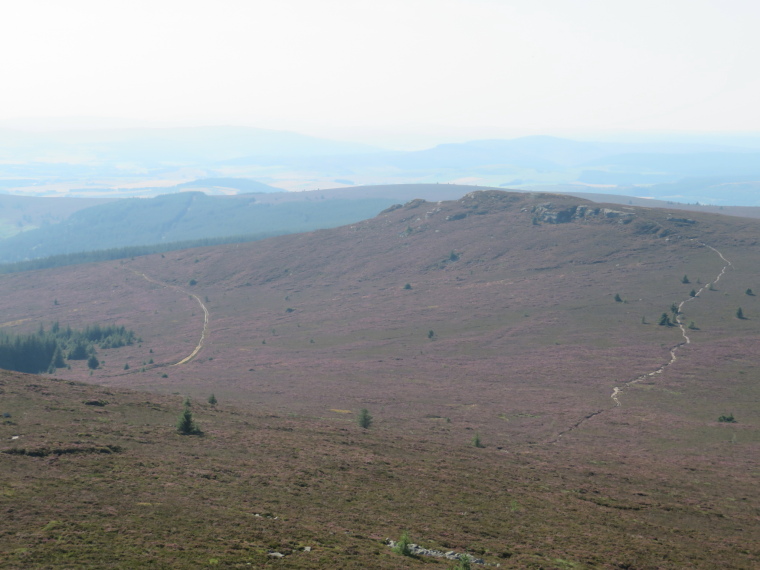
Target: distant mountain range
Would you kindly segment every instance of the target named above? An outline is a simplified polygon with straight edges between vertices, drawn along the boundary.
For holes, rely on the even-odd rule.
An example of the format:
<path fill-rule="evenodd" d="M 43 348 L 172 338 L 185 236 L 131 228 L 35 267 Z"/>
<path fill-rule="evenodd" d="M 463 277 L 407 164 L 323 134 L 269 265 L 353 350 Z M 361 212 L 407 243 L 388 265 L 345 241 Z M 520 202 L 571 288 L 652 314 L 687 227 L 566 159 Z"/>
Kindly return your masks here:
<path fill-rule="evenodd" d="M 723 138 L 689 143 L 642 142 L 632 143 L 578 141 L 546 136 L 535 136 L 506 140 L 482 140 L 442 145 L 419 151 L 390 151 L 366 145 L 321 139 L 290 132 L 242 127 L 179 128 L 33 132 L 0 129 L 0 191 L 33 196 L 144 197 L 197 188 L 212 195 L 281 190 L 308 190 L 352 186 L 409 183 L 455 183 L 494 187 L 530 189 L 537 186 L 576 185 L 579 191 L 649 197 L 681 202 L 753 206 L 760 205 L 760 141 L 749 138 L 727 141 Z"/>

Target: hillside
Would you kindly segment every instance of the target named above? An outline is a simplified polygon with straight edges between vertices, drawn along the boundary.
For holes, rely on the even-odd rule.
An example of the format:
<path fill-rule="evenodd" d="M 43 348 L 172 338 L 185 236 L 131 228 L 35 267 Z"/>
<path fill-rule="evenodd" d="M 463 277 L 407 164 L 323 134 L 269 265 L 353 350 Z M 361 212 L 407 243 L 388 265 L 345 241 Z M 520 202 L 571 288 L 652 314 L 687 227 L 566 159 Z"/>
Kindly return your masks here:
<path fill-rule="evenodd" d="M 0 262 L 7 263 L 78 252 L 217 238 L 240 235 L 259 237 L 331 227 L 360 220 L 375 214 L 392 203 L 392 199 L 341 199 L 314 201 L 284 202 L 280 204 L 260 203 L 255 193 L 236 196 L 212 197 L 200 192 L 182 192 L 149 199 L 132 198 L 114 201 L 80 210 L 59 223 L 24 232 L 0 241 Z"/>
<path fill-rule="evenodd" d="M 61 222 L 73 213 L 80 210 L 108 202 L 108 199 L 83 198 L 69 198 L 65 199 L 16 196 L 0 194 L 0 239 L 7 238 L 23 231 L 27 231 Z"/>
<path fill-rule="evenodd" d="M 211 196 L 199 191 L 184 191 L 148 199 L 92 200 L 76 198 L 48 198 L 6 197 L 5 202 L 19 212 L 7 221 L 17 221 L 23 214 L 30 224 L 34 220 L 26 211 L 57 212 L 54 224 L 49 213 L 38 228 L 23 226 L 27 231 L 0 241 L 0 264 L 92 251 L 131 248 L 120 255 L 111 255 L 111 259 L 136 255 L 132 248 L 157 245 L 177 244 L 180 248 L 208 240 L 235 238 L 228 241 L 251 241 L 271 236 L 339 226 L 372 217 L 395 202 L 420 197 L 438 200 L 456 198 L 481 187 L 460 185 L 400 185 L 338 189 L 295 193 L 263 191 L 267 186 L 240 179 L 208 179 L 181 185 L 186 190 L 191 188 L 218 189 L 225 184 L 241 191 L 260 190 L 239 195 Z"/>
<path fill-rule="evenodd" d="M 415 200 L 353 225 L 255 242 L 0 277 L 0 308 L 5 332 L 31 332 L 53 320 L 80 329 L 91 323 L 122 325 L 136 332 L 143 343 L 99 352 L 102 366 L 90 374 L 83 363 L 55 372 L 62 381 L 4 376 L 4 402 L 30 409 L 10 414 L 36 420 L 4 427 L 4 438 L 27 433 L 7 446 L 118 446 L 125 451 L 108 454 L 63 454 L 57 459 L 12 455 L 13 471 L 3 476 L 15 502 L 13 533 L 2 538 L 3 550 L 40 566 L 67 554 L 98 563 L 96 549 L 128 559 L 201 566 L 211 557 L 223 564 L 263 564 L 270 550 L 285 551 L 284 567 L 389 567 L 453 563 L 430 558 L 400 561 L 380 541 L 406 531 L 424 547 L 470 552 L 502 567 L 590 568 L 753 568 L 760 559 L 758 525 L 758 353 L 760 310 L 757 299 L 760 228 L 755 220 L 705 213 L 598 204 L 567 196 L 486 191 L 441 204 Z M 174 436 L 171 428 L 185 394 L 202 403 L 213 391 L 223 406 L 196 405 L 205 438 Z M 77 510 L 33 497 L 52 496 L 66 480 L 89 501 Z M 360 430 L 353 419 L 362 407 L 376 418 L 371 430 Z M 84 523 L 95 512 L 107 517 L 108 504 L 119 517 L 103 526 Z M 52 520 L 62 524 L 64 541 L 50 542 Z M 109 400 L 102 410 L 76 403 L 88 399 Z M 214 520 L 225 539 L 219 539 L 199 521 Z M 658 326 L 663 312 L 684 326 Z M 108 531 L 126 538 L 106 548 Z M 67 384 L 85 380 L 105 388 Z M 730 413 L 739 423 L 717 421 Z M 486 447 L 471 446 L 476 433 Z"/>

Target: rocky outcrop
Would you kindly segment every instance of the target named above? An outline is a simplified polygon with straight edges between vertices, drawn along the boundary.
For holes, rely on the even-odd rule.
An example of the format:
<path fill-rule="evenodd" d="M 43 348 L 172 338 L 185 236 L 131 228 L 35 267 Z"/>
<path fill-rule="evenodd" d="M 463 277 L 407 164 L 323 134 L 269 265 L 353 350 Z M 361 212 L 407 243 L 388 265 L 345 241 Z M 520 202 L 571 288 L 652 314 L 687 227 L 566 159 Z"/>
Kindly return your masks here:
<path fill-rule="evenodd" d="M 410 554 L 417 556 L 428 556 L 440 558 L 445 558 L 451 560 L 468 560 L 472 564 L 485 565 L 485 561 L 466 553 L 459 553 L 452 551 L 445 552 L 441 550 L 429 549 L 424 548 L 412 543 L 408 545 Z M 386 540 L 386 544 L 392 548 L 396 546 L 396 541 L 390 540 Z"/>
<path fill-rule="evenodd" d="M 575 205 L 558 208 L 551 202 L 548 202 L 536 205 L 530 210 L 534 217 L 534 223 L 544 223 L 557 224 L 568 223 L 577 220 L 594 218 L 599 219 L 616 220 L 620 223 L 628 223 L 635 217 L 635 213 L 608 208 L 596 207 L 592 207 L 585 205 Z"/>

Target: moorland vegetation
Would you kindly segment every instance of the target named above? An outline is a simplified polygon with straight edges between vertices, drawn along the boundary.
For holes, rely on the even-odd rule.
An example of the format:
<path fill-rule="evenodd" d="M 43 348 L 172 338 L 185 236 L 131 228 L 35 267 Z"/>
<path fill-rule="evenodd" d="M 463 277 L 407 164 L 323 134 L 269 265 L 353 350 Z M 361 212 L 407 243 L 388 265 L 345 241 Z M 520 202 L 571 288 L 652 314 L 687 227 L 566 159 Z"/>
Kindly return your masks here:
<path fill-rule="evenodd" d="M 80 367 L 58 369 L 54 375 L 0 374 L 2 397 L 0 507 L 5 514 L 0 546 L 11 566 L 132 565 L 323 568 L 453 567 L 453 559 L 395 553 L 388 538 L 404 536 L 428 550 L 470 555 L 501 568 L 754 568 L 760 561 L 760 534 L 757 524 L 760 429 L 757 300 L 745 292 L 757 286 L 759 222 L 708 214 L 595 204 L 565 196 L 478 191 L 454 202 L 409 201 L 366 221 L 319 232 L 89 265 L 7 275 L 0 277 L 0 307 L 10 334 L 34 334 L 40 321 L 116 323 L 140 332 L 143 342 L 119 347 L 92 374 Z M 186 412 L 203 437 L 181 434 L 176 421 Z M 372 409 L 370 430 L 361 425 L 362 410 Z M 656 326 L 663 312 L 673 326 Z M 751 318 L 736 319 L 737 305 Z"/>

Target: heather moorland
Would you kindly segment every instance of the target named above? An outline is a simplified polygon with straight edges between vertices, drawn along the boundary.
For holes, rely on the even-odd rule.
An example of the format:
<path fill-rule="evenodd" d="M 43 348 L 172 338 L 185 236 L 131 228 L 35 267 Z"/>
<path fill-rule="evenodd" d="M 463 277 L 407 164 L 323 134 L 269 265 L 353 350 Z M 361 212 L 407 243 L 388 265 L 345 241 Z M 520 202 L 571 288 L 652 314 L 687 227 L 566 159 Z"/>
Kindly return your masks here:
<path fill-rule="evenodd" d="M 351 226 L 249 242 L 0 276 L 0 331 L 30 334 L 55 322 L 80 330 L 92 324 L 125 326 L 138 340 L 119 348 L 99 349 L 97 369 L 79 360 L 41 377 L 8 372 L 0 377 L 1 505 L 4 515 L 0 552 L 7 567 L 142 566 L 344 568 L 454 567 L 453 559 L 397 554 L 384 543 L 405 533 L 423 547 L 470 555 L 489 565 L 510 568 L 753 568 L 760 557 L 758 523 L 758 354 L 760 307 L 757 301 L 760 227 L 757 220 L 706 213 L 593 203 L 571 196 L 484 191 L 445 203 L 413 200 Z M 203 433 L 181 436 L 174 427 L 185 405 Z M 369 428 L 356 423 L 362 408 L 373 416 Z"/>

